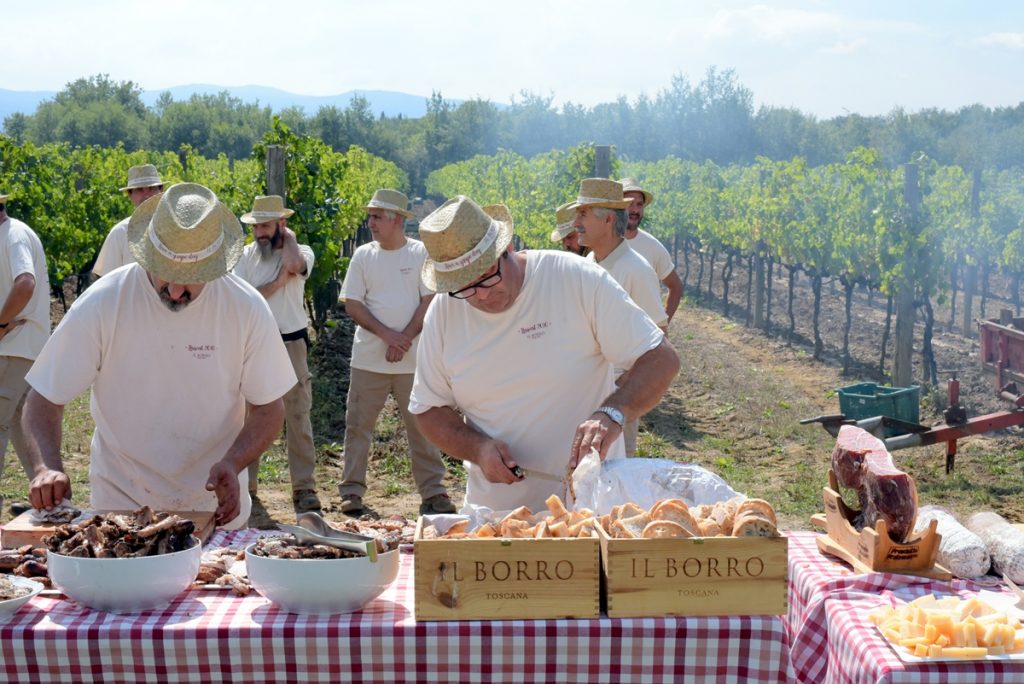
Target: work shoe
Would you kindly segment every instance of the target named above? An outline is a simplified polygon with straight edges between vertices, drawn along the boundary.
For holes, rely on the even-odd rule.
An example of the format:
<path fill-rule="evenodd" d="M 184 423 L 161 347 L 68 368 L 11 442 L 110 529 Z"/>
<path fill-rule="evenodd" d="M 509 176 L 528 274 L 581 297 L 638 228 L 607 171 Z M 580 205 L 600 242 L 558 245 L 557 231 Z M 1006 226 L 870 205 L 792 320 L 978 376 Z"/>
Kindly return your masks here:
<path fill-rule="evenodd" d="M 358 513 L 364 510 L 364 506 L 361 496 L 354 494 L 344 494 L 342 496 L 341 511 L 347 514 Z"/>
<path fill-rule="evenodd" d="M 314 489 L 299 489 L 293 491 L 293 506 L 296 513 L 313 512 L 320 512 L 322 508 L 321 502 Z"/>
<path fill-rule="evenodd" d="M 454 513 L 457 511 L 456 506 L 452 503 L 448 494 L 442 493 L 423 500 L 419 509 L 419 515 L 441 514 Z"/>

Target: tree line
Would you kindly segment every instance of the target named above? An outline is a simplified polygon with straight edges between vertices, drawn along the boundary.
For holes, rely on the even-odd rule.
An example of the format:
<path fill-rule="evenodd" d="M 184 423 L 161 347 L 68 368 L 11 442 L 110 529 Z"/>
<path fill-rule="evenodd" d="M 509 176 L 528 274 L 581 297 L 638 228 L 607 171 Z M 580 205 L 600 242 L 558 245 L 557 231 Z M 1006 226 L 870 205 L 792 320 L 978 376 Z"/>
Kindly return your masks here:
<path fill-rule="evenodd" d="M 923 154 L 941 164 L 971 169 L 1002 169 L 1024 166 L 1024 103 L 1011 107 L 965 106 L 956 111 L 928 109 L 913 113 L 897 108 L 882 116 L 847 115 L 822 120 L 793 108 L 753 105 L 753 93 L 730 71 L 711 67 L 696 84 L 678 74 L 660 92 L 588 107 L 569 102 L 555 107 L 554 96 L 522 91 L 507 107 L 479 98 L 454 104 L 435 91 L 428 100 L 425 117 L 377 116 L 366 98 L 356 96 L 347 107 L 324 106 L 311 113 L 295 107 L 275 113 L 296 134 L 319 139 L 336 152 L 346 152 L 353 144 L 402 168 L 409 177 L 409 191 L 419 195 L 428 192 L 428 174 L 453 163 L 506 150 L 527 158 L 554 150 L 565 150 L 586 142 L 614 145 L 621 159 L 646 163 L 670 156 L 698 162 L 710 161 L 718 165 L 751 164 L 760 157 L 779 161 L 801 156 L 811 167 L 843 162 L 850 151 L 860 147 L 877 149 L 882 163 L 892 168 Z M 165 91 L 151 109 L 142 102 L 140 86 L 130 81 L 116 82 L 104 74 L 75 80 L 31 114 L 16 113 L 3 120 L 3 132 L 18 143 L 48 144 L 65 142 L 74 147 L 123 145 L 127 152 L 145 150 L 178 152 L 185 144 L 206 158 L 244 159 L 274 124 L 271 108 L 232 97 L 226 92 L 175 101 Z"/>

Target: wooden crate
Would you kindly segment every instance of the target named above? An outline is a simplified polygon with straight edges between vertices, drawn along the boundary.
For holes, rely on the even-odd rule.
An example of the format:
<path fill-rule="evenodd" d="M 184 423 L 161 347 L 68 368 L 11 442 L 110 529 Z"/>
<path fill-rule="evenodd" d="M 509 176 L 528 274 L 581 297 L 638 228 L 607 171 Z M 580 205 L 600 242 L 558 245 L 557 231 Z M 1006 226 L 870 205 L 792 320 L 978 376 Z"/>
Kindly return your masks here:
<path fill-rule="evenodd" d="M 609 617 L 638 617 L 672 615 L 694 616 L 731 615 L 785 615 L 787 611 L 788 573 L 788 538 L 718 537 L 682 539 L 612 539 L 603 529 L 599 529 L 605 607 Z"/>
<path fill-rule="evenodd" d="M 31 519 L 31 513 L 27 511 L 0 527 L 0 548 L 16 548 L 29 544 L 36 546 L 41 546 L 43 537 L 50 536 L 59 525 L 47 524 L 34 524 Z M 174 512 L 180 517 L 190 519 L 195 523 L 195 535 L 199 538 L 201 543 L 205 543 L 215 528 L 214 519 L 214 512 L 194 511 Z M 82 514 L 89 516 L 101 511 L 85 510 Z M 131 511 L 108 511 L 114 513 L 131 514 Z"/>
<path fill-rule="evenodd" d="M 417 525 L 414 556 L 415 616 L 417 620 L 435 620 L 592 618 L 599 617 L 600 595 L 599 543 L 597 538 L 487 539 L 422 539 L 423 522 L 422 517 Z"/>

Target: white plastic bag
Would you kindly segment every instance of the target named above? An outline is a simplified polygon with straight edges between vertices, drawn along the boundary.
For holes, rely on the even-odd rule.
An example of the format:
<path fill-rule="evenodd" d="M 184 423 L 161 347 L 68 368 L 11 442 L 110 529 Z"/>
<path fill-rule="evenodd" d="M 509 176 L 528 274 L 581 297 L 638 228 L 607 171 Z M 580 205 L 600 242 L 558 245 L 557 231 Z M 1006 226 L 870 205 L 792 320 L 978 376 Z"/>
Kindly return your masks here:
<path fill-rule="evenodd" d="M 574 473 L 570 496 L 572 509 L 588 508 L 598 515 L 609 513 L 613 505 L 632 502 L 647 510 L 662 499 L 680 498 L 690 506 L 716 503 L 739 495 L 721 477 L 700 466 L 659 459 L 627 458 L 600 462 L 597 452 L 593 451 L 582 459 Z"/>

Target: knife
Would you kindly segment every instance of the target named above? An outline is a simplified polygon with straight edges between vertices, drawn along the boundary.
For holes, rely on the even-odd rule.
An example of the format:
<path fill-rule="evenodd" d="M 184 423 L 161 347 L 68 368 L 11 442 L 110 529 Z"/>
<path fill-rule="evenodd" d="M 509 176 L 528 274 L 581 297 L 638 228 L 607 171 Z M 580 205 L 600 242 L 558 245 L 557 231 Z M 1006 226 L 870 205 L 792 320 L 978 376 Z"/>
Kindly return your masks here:
<path fill-rule="evenodd" d="M 520 480 L 524 479 L 526 477 L 530 477 L 562 483 L 564 483 L 566 478 L 540 471 L 522 468 L 522 467 L 518 465 L 511 469 L 514 475 Z"/>

